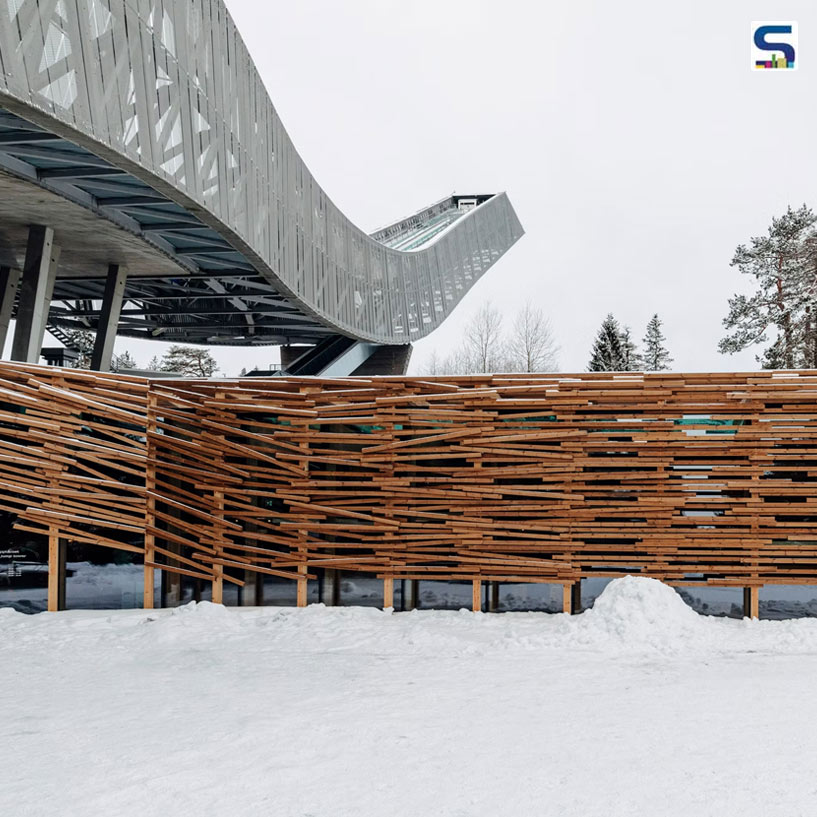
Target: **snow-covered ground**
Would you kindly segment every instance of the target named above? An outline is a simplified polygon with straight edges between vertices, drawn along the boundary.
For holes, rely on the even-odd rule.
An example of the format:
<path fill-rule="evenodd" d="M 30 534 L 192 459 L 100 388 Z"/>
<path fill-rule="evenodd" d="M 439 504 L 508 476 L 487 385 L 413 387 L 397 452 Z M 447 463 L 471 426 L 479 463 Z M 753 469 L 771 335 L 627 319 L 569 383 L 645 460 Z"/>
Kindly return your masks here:
<path fill-rule="evenodd" d="M 203 603 L 165 611 L 72 612 L 31 616 L 0 608 L 0 815 L 74 817 L 245 814 L 324 817 L 498 815 L 812 816 L 817 812 L 817 620 L 745 621 L 699 616 L 672 590 L 652 580 L 627 578 L 609 584 L 592 609 L 577 617 L 531 613 L 490 615 L 459 611 L 391 613 L 369 608 L 262 608 L 238 610 Z"/>

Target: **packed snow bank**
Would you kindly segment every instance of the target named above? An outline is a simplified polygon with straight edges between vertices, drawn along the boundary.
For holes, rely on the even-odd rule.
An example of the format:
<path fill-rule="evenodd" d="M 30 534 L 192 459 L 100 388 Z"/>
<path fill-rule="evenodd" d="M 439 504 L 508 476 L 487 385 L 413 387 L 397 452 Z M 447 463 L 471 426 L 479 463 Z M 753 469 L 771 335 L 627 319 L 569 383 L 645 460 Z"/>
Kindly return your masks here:
<path fill-rule="evenodd" d="M 204 602 L 168 611 L 79 611 L 31 616 L 0 609 L 0 767 L 0 815 L 76 817 L 164 817 L 168 814 L 256 813 L 292 817 L 368 817 L 372 815 L 456 817 L 528 813 L 566 817 L 729 815 L 812 815 L 817 809 L 813 765 L 817 752 L 817 699 L 812 692 L 817 671 L 817 621 L 739 621 L 696 616 L 671 589 L 649 580 L 627 578 L 610 584 L 591 610 L 579 616 L 538 614 L 474 614 L 469 611 L 390 613 L 368 608 L 225 608 Z"/>
<path fill-rule="evenodd" d="M 596 600 L 593 607 L 582 614 L 580 626 L 585 627 L 599 637 L 609 636 L 630 646 L 661 649 L 670 651 L 681 649 L 691 641 L 700 640 L 706 627 L 706 622 L 684 602 L 674 589 L 657 580 L 640 577 L 626 577 L 611 581 Z"/>

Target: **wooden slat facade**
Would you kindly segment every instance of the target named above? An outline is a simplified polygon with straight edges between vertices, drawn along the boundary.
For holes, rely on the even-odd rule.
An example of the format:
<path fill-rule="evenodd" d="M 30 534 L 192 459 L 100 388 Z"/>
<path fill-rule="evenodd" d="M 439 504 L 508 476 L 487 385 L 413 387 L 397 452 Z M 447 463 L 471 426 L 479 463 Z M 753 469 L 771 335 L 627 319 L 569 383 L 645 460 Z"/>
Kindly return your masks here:
<path fill-rule="evenodd" d="M 373 573 L 384 579 L 386 597 L 397 579 L 572 583 L 585 576 L 647 575 L 675 584 L 704 584 L 756 588 L 765 584 L 817 584 L 817 373 L 503 375 L 441 378 L 290 378 L 170 381 L 2 363 L 0 367 L 0 508 L 17 514 L 17 528 L 65 540 L 92 543 L 136 552 L 146 559 L 146 588 L 156 568 L 212 581 L 216 599 L 224 582 L 242 584 L 247 571 L 292 579 L 304 601 L 306 581 L 320 568 Z"/>

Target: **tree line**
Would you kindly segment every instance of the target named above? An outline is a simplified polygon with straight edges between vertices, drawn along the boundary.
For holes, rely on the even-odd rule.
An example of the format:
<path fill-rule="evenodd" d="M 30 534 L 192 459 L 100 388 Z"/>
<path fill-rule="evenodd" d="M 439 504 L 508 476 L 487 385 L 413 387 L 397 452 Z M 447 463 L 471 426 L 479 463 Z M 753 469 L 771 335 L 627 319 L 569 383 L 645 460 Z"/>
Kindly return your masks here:
<path fill-rule="evenodd" d="M 219 367 L 208 348 L 178 345 L 171 345 L 161 357 L 155 356 L 143 367 L 139 367 L 135 359 L 128 350 L 112 356 L 111 371 L 125 373 L 129 370 L 141 368 L 146 371 L 174 373 L 190 377 L 210 377 L 219 371 Z M 64 333 L 71 347 L 79 354 L 74 364 L 74 368 L 89 369 L 91 364 L 91 357 L 96 334 L 90 330 L 66 330 Z"/>
<path fill-rule="evenodd" d="M 486 301 L 466 324 L 461 342 L 448 355 L 440 355 L 435 348 L 425 367 L 424 375 L 463 375 L 496 372 L 544 372 L 557 370 L 558 348 L 549 322 L 541 310 L 528 304 L 516 314 L 511 323 L 507 327 L 500 311 L 490 303 Z"/>
<path fill-rule="evenodd" d="M 622 327 L 611 313 L 604 320 L 597 334 L 592 348 L 590 360 L 587 369 L 591 372 L 616 371 L 668 371 L 673 360 L 665 344 L 666 340 L 658 314 L 654 314 L 648 323 L 642 340 L 643 350 L 640 351 L 632 336 L 631 329 L 627 326 Z"/>

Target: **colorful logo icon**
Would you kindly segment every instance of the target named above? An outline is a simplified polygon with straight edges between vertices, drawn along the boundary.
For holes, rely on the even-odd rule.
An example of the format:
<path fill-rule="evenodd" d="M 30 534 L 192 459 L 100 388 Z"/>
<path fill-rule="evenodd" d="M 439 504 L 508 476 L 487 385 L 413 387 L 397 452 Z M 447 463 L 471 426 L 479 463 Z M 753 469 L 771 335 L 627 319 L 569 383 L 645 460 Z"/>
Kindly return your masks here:
<path fill-rule="evenodd" d="M 752 22 L 751 26 L 752 38 L 752 70 L 786 69 L 791 71 L 797 68 L 798 32 L 796 22 Z"/>

